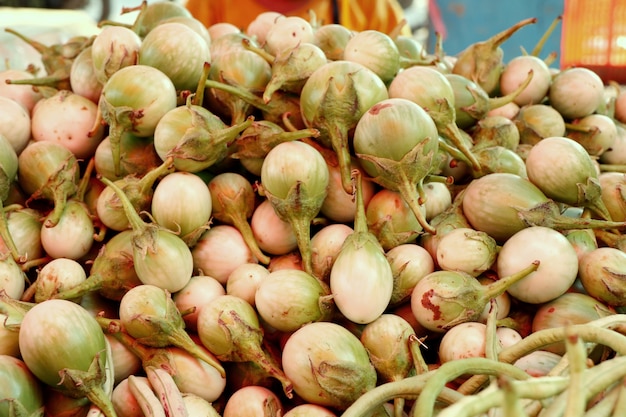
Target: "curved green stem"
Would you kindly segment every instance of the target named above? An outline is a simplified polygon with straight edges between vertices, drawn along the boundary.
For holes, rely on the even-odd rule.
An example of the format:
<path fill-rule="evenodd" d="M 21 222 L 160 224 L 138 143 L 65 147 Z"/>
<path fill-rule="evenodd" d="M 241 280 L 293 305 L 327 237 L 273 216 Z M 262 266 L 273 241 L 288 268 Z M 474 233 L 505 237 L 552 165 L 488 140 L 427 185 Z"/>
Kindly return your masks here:
<path fill-rule="evenodd" d="M 52 212 L 47 216 L 43 227 L 52 227 L 56 226 L 59 222 L 67 204 L 68 197 L 67 193 L 54 191 L 53 199 L 54 199 Z"/>
<path fill-rule="evenodd" d="M 50 50 L 50 47 L 43 44 L 31 38 L 29 38 L 21 33 L 13 29 L 6 27 L 8 28 L 4 28 L 5 32 L 9 33 L 17 37 L 28 44 L 30 46 L 34 48 L 38 53 L 43 54 Z"/>
<path fill-rule="evenodd" d="M 393 399 L 399 397 L 410 399 L 414 399 L 418 397 L 429 379 L 436 375 L 437 370 L 433 370 L 416 376 L 405 378 L 403 380 L 382 384 L 362 395 L 345 410 L 341 417 L 360 417 L 368 415 L 380 405 Z M 444 387 L 437 397 L 442 401 L 450 404 L 458 401 L 465 396 L 450 388 Z"/>
<path fill-rule="evenodd" d="M 499 341 L 497 335 L 497 319 L 498 305 L 494 298 L 490 298 L 489 301 L 490 308 L 486 322 L 485 347 L 485 358 L 497 361 L 498 354 L 500 349 Z M 491 379 L 493 383 L 494 378 L 492 375 Z"/>
<path fill-rule="evenodd" d="M 615 383 L 624 379 L 626 375 L 626 357 L 617 357 L 612 359 L 604 361 L 593 367 L 585 370 L 582 378 L 584 381 L 579 388 L 577 394 L 581 397 L 580 401 L 586 405 L 589 401 Z M 569 406 L 568 403 L 571 399 L 569 389 L 554 399 L 549 406 L 545 407 L 543 411 L 546 416 L 566 415 L 565 412 Z"/>
<path fill-rule="evenodd" d="M 70 80 L 69 74 L 65 75 L 65 74 L 60 73 L 56 75 L 54 74 L 42 77 L 18 79 L 12 80 L 7 80 L 7 84 L 18 85 L 30 85 L 38 87 L 49 87 L 49 91 L 56 91 L 60 90 L 65 89 L 69 86 Z"/>
<path fill-rule="evenodd" d="M 424 182 L 427 183 L 442 183 L 448 185 L 452 185 L 454 182 L 454 178 L 451 176 L 444 176 L 440 175 L 430 174 L 425 177 Z"/>
<path fill-rule="evenodd" d="M 521 381 L 511 381 L 520 398 L 538 400 L 528 405 L 525 410 L 528 416 L 537 416 L 542 409 L 545 416 L 562 415 L 568 397 L 572 395 L 571 388 L 571 377 L 566 375 L 536 377 Z M 492 408 L 502 406 L 505 399 L 504 391 L 487 388 L 476 394 L 467 396 L 443 410 L 437 417 L 469 417 L 483 414 Z M 583 370 L 582 378 L 585 382 L 584 391 L 578 393 L 585 402 L 599 393 L 613 382 L 623 378 L 624 368 L 624 358 L 620 358 L 606 361 L 593 368 Z M 547 412 L 548 404 L 560 402 L 557 408 L 551 409 L 554 414 Z M 593 391 L 588 393 L 587 386 L 593 387 Z M 547 403 L 541 401 L 546 399 L 552 399 Z M 597 415 L 589 413 L 589 417 Z M 600 384 L 600 389 L 595 385 Z"/>
<path fill-rule="evenodd" d="M 550 344 L 564 341 L 566 337 L 566 327 L 557 327 L 559 328 L 545 329 L 532 333 L 521 341 L 501 351 L 499 356 L 499 360 L 507 363 L 512 363 L 523 356 L 535 350 L 540 349 Z M 605 345 L 621 355 L 626 355 L 626 336 L 613 330 L 597 325 L 595 321 L 584 324 L 572 325 L 572 330 L 575 332 L 588 343 L 595 343 Z"/>
<path fill-rule="evenodd" d="M 573 330 L 587 342 L 602 344 L 609 347 L 621 355 L 626 354 L 626 336 L 611 329 L 611 328 L 626 325 L 626 315 L 620 314 L 616 314 L 593 321 L 586 324 L 577 325 L 573 325 Z M 498 356 L 499 361 L 506 363 L 513 363 L 520 358 L 534 351 L 556 342 L 562 342 L 565 338 L 565 330 L 563 327 L 540 330 L 531 334 L 515 344 L 502 350 Z M 486 382 L 487 378 L 482 375 L 476 375 L 469 378 L 462 384 L 458 387 L 458 391 L 463 394 L 472 394 Z"/>
<path fill-rule="evenodd" d="M 492 408 L 501 406 L 505 400 L 506 395 L 503 390 L 488 388 L 477 394 L 465 397 L 440 412 L 437 417 L 470 417 L 484 414 Z M 557 377 L 550 377 L 532 378 L 525 380 L 517 380 L 509 381 L 509 384 L 513 386 L 519 397 L 537 400 L 542 400 L 559 394 L 568 388 L 569 378 L 565 376 L 559 376 Z"/>
<path fill-rule="evenodd" d="M 413 417 L 432 417 L 438 395 L 447 383 L 465 374 L 502 375 L 509 376 L 517 380 L 525 380 L 532 377 L 520 368 L 510 364 L 491 360 L 486 358 L 475 357 L 461 359 L 445 363 L 438 368 L 436 372 L 426 383 L 414 406 L 413 413 Z"/>
<path fill-rule="evenodd" d="M 587 367 L 587 352 L 582 339 L 575 334 L 570 327 L 566 327 L 566 335 L 565 342 L 569 365 L 569 374 L 570 382 L 567 394 L 567 403 L 564 415 L 566 417 L 576 417 L 582 415 L 586 408 L 586 400 L 584 394 L 586 382 L 584 376 L 585 370 Z"/>
<path fill-rule="evenodd" d="M 527 417 L 522 405 L 521 396 L 516 386 L 510 378 L 503 376 L 496 379 L 498 388 L 503 392 L 503 401 L 502 405 L 503 417 Z"/>
<path fill-rule="evenodd" d="M 619 385 L 609 389 L 607 393 L 603 393 L 601 398 L 588 408 L 583 415 L 583 417 L 610 417 L 614 416 L 616 417 L 622 415 L 626 410 L 622 410 L 621 414 L 616 408 L 619 400 L 620 392 L 623 391 L 623 384 L 619 384 Z M 616 412 L 613 412 L 614 408 Z"/>
<path fill-rule="evenodd" d="M 613 410 L 613 415 L 615 416 L 626 415 L 626 379 L 619 384 L 617 389 L 618 393 L 618 397 L 614 405 Z"/>
<path fill-rule="evenodd" d="M 394 417 L 403 417 L 404 415 L 404 409 L 406 401 L 403 397 L 398 397 L 393 399 L 393 409 Z"/>

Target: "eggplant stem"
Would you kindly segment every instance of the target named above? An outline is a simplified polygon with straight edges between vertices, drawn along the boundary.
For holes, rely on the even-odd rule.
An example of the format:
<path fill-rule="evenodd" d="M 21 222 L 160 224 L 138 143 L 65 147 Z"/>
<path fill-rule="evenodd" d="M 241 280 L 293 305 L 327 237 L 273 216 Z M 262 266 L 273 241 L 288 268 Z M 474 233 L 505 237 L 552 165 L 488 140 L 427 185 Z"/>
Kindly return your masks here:
<path fill-rule="evenodd" d="M 234 213 L 228 216 L 233 225 L 238 229 L 252 253 L 262 264 L 269 265 L 271 258 L 265 255 L 259 247 L 250 225 L 246 218 L 238 213 L 236 214 Z M 227 206 L 225 204 L 226 211 L 228 211 Z"/>
<path fill-rule="evenodd" d="M 489 45 L 494 49 L 498 47 L 508 39 L 518 30 L 522 27 L 527 25 L 536 23 L 538 19 L 533 17 L 522 20 L 510 27 L 498 33 L 486 41 L 484 42 Z"/>
<path fill-rule="evenodd" d="M 63 388 L 62 392 L 68 391 L 70 396 L 83 396 L 88 398 L 92 404 L 96 405 L 106 417 L 117 417 L 117 414 L 111 401 L 110 394 L 105 391 L 103 387 L 106 382 L 106 371 L 101 365 L 106 366 L 106 360 L 100 363 L 100 355 L 105 354 L 101 352 L 96 355 L 92 363 L 87 371 L 65 368 L 60 371 L 61 379 L 60 384 Z"/>
<path fill-rule="evenodd" d="M 193 356 L 205 362 L 214 368 L 220 373 L 221 377 L 225 377 L 226 375 L 225 370 L 219 361 L 208 354 L 190 338 L 189 334 L 184 329 L 180 329 L 180 331 L 175 330 L 175 331 L 168 333 L 168 338 L 172 344 L 184 350 Z"/>
<path fill-rule="evenodd" d="M 351 158 L 348 143 L 348 134 L 346 129 L 337 125 L 329 130 L 331 145 L 336 154 L 340 170 L 342 186 L 345 192 L 349 194 L 353 194 L 353 186 L 351 176 Z"/>
<path fill-rule="evenodd" d="M 553 20 L 551 24 L 541 37 L 538 42 L 532 50 L 531 55 L 538 57 L 548 39 L 554 31 L 556 27 L 562 20 L 562 16 L 560 15 Z"/>
<path fill-rule="evenodd" d="M 264 49 L 252 44 L 251 40 L 247 38 L 242 38 L 242 44 L 244 48 L 259 55 L 262 58 L 269 64 L 273 64 L 276 58 L 275 56 L 268 52 Z"/>
<path fill-rule="evenodd" d="M 489 300 L 498 296 L 505 292 L 511 285 L 527 276 L 538 269 L 540 264 L 540 260 L 535 260 L 527 267 L 511 275 L 499 279 L 487 285 L 483 286 L 485 290 L 484 295 L 485 300 Z"/>
<path fill-rule="evenodd" d="M 204 94 L 206 87 L 206 81 L 209 75 L 211 66 L 209 62 L 204 62 L 202 74 L 199 81 L 195 94 L 191 100 L 191 104 L 195 105 L 202 106 L 204 101 Z"/>
<path fill-rule="evenodd" d="M 421 352 L 421 346 L 426 346 L 421 339 L 414 334 L 410 334 L 408 340 L 409 348 L 413 362 L 415 370 L 418 375 L 420 374 L 429 373 L 429 368 Z"/>
<path fill-rule="evenodd" d="M 289 223 L 292 225 L 301 257 L 304 271 L 311 275 L 314 275 L 312 265 L 312 257 L 310 245 L 310 219 L 295 215 L 289 219 Z"/>
<path fill-rule="evenodd" d="M 218 321 L 225 327 L 224 331 L 231 333 L 231 338 L 235 344 L 234 348 L 237 352 L 236 355 L 243 361 L 249 361 L 253 362 L 263 369 L 266 373 L 280 382 L 287 398 L 293 398 L 293 386 L 292 382 L 284 373 L 276 361 L 264 347 L 261 341 L 254 337 L 238 337 L 232 334 L 234 329 L 224 324 L 224 321 L 220 318 Z M 223 310 L 222 314 L 229 314 L 236 326 L 242 326 L 252 332 L 259 334 L 262 341 L 262 331 L 256 327 L 252 327 L 244 320 L 240 316 L 237 312 L 231 310 L 227 312 Z"/>
<path fill-rule="evenodd" d="M 264 112 L 271 112 L 271 107 L 263 102 L 262 98 L 243 88 L 231 85 L 224 82 L 208 79 L 204 85 L 208 88 L 212 88 L 224 91 L 229 93 L 236 97 L 240 98 L 254 107 Z"/>
<path fill-rule="evenodd" d="M 86 396 L 106 417 L 117 417 L 117 414 L 111 402 L 110 397 L 102 388 L 98 387 L 94 387 Z"/>
<path fill-rule="evenodd" d="M 155 183 L 158 179 L 164 176 L 169 173 L 173 172 L 174 168 L 174 157 L 167 157 L 163 163 L 159 166 L 147 172 L 140 180 L 141 185 L 141 189 L 140 193 L 143 195 L 147 195 L 152 190 Z"/>
<path fill-rule="evenodd" d="M 602 220 L 583 217 L 579 218 L 574 217 L 570 217 L 560 214 L 557 204 L 553 200 L 549 200 L 528 209 L 515 208 L 518 216 L 527 226 L 543 226 L 552 228 L 556 230 L 589 229 L 602 229 L 621 228 L 626 227 L 626 222 L 615 222 L 608 220 Z M 592 206 L 588 205 L 589 209 L 595 212 Z"/>
<path fill-rule="evenodd" d="M 558 56 L 557 52 L 553 51 L 544 59 L 545 64 L 549 66 L 550 66 L 555 62 L 558 57 Z"/>
<path fill-rule="evenodd" d="M 111 148 L 112 156 L 114 167 L 114 173 L 116 177 L 121 176 L 121 138 L 123 134 L 126 130 L 121 124 L 114 119 L 109 124 L 109 139 Z"/>
<path fill-rule="evenodd" d="M 353 187 L 353 197 L 356 203 L 354 225 L 354 233 L 367 233 L 369 230 L 365 208 L 363 199 L 362 188 L 362 173 L 357 169 L 351 170 L 351 176 L 354 184 Z"/>
<path fill-rule="evenodd" d="M 91 176 L 95 168 L 95 158 L 91 157 L 85 169 L 85 170 L 81 179 L 77 186 L 77 189 L 75 194 L 75 198 L 79 201 L 84 201 L 84 197 L 89 185 Z"/>
<path fill-rule="evenodd" d="M 531 82 L 534 74 L 533 70 L 530 69 L 526 78 L 515 90 L 508 94 L 504 96 L 492 98 L 489 98 L 489 110 L 497 109 L 509 103 L 514 101 L 514 99 L 522 93 Z"/>
<path fill-rule="evenodd" d="M 138 234 L 145 230 L 149 225 L 143 220 L 130 201 L 122 189 L 116 184 L 112 181 L 105 177 L 102 177 L 101 180 L 105 185 L 110 187 L 115 193 L 118 196 L 130 225 L 134 232 Z"/>
<path fill-rule="evenodd" d="M 106 26 L 112 26 L 123 27 L 128 29 L 132 29 L 133 28 L 132 24 L 129 24 L 117 21 L 111 20 L 102 20 L 97 23 L 97 27 L 102 28 Z"/>
<path fill-rule="evenodd" d="M 22 270 L 25 272 L 33 268 L 44 265 L 52 260 L 53 258 L 49 256 L 43 256 L 43 257 L 36 259 L 26 261 L 21 264 Z"/>
<path fill-rule="evenodd" d="M 476 173 L 481 173 L 482 168 L 478 160 L 471 150 L 464 142 L 458 127 L 455 123 L 450 123 L 446 125 L 441 127 L 441 131 L 442 135 L 451 141 L 464 157 L 463 159 L 469 164 L 472 170 Z"/>
<path fill-rule="evenodd" d="M 62 299 L 69 300 L 76 299 L 90 292 L 98 290 L 103 287 L 104 277 L 101 275 L 90 275 L 86 280 L 75 286 L 66 290 L 57 293 L 53 295 L 53 298 L 58 299 Z"/>
<path fill-rule="evenodd" d="M 8 223 L 3 204 L 2 200 L 0 198 L 0 236 L 5 244 L 9 250 L 15 262 L 20 263 L 21 257 L 18 249 L 13 239 L 8 226 Z"/>
<path fill-rule="evenodd" d="M 326 294 L 329 294 L 328 285 L 321 280 L 313 271 L 312 264 L 312 257 L 310 241 L 310 232 L 312 219 L 316 217 L 319 212 L 319 205 L 321 202 L 318 197 L 309 195 L 307 187 L 301 181 L 297 181 L 291 188 L 284 199 L 278 198 L 265 189 L 265 194 L 273 208 L 281 219 L 289 223 L 293 230 L 302 261 L 304 271 L 314 277 L 324 289 Z"/>
<path fill-rule="evenodd" d="M 67 193 L 62 191 L 58 189 L 55 189 L 53 197 L 53 207 L 52 211 L 46 218 L 44 223 L 44 227 L 52 227 L 56 226 L 59 222 L 66 206 L 67 205 L 68 197 Z"/>
<path fill-rule="evenodd" d="M 398 184 L 398 191 L 413 213 L 425 232 L 434 235 L 437 233 L 436 229 L 429 224 L 420 208 L 419 197 L 416 185 L 411 183 L 407 180 Z"/>
<path fill-rule="evenodd" d="M 29 38 L 21 33 L 13 29 L 9 28 L 5 28 L 5 32 L 9 33 L 17 37 L 35 49 L 38 53 L 43 54 L 51 48 L 31 38 Z"/>

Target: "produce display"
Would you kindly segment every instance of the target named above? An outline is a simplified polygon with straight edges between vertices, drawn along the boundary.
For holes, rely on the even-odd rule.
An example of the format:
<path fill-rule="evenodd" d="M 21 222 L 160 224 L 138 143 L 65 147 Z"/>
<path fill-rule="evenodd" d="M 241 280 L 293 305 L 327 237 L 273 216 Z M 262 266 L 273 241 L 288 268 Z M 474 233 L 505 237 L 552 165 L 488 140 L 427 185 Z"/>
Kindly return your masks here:
<path fill-rule="evenodd" d="M 538 19 L 529 18 L 450 57 L 441 38 L 431 53 L 410 36 L 368 30 L 356 33 L 340 25 L 264 12 L 243 30 L 226 22 L 205 28 L 180 4 L 166 1 L 140 5 L 133 25 L 103 20 L 99 34 L 47 46 L 5 28 L 40 52 L 44 68 L 10 68 L 0 74 L 0 417 L 48 416 L 167 417 L 221 416 L 352 417 L 504 416 L 626 416 L 626 95 L 620 86 L 586 68 L 554 68 L 556 51 L 541 59 L 542 44 L 505 62 L 500 44 Z"/>

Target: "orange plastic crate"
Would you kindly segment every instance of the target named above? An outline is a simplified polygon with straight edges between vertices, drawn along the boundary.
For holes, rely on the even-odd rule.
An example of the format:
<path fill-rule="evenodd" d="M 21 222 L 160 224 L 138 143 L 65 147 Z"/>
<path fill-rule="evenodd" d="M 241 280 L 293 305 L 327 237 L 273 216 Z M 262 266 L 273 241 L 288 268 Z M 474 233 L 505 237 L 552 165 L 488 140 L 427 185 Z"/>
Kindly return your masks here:
<path fill-rule="evenodd" d="M 626 83 L 626 0 L 565 0 L 562 24 L 561 51 L 560 67 L 564 69 L 572 66 L 588 68 L 596 72 L 605 82 L 614 81 L 620 83 Z"/>

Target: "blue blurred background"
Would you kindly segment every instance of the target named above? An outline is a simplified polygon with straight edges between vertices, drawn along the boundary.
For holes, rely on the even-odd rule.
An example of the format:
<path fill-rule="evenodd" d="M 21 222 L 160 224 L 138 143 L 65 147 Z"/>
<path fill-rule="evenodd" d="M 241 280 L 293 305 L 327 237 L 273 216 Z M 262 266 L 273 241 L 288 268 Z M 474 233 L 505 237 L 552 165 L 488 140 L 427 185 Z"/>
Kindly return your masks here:
<path fill-rule="evenodd" d="M 435 42 L 435 33 L 438 29 L 438 23 L 435 17 L 438 8 L 441 21 L 447 32 L 443 42 L 444 51 L 449 55 L 456 55 L 472 43 L 485 40 L 520 21 L 527 18 L 536 17 L 538 22 L 521 28 L 510 38 L 501 45 L 504 52 L 504 63 L 521 53 L 520 47 L 524 47 L 530 53 L 537 43 L 556 18 L 563 14 L 564 0 L 434 0 L 436 7 L 430 1 L 430 20 L 428 42 L 428 52 L 433 51 Z M 543 47 L 540 57 L 544 58 L 552 52 L 560 52 L 561 26 L 560 22 Z"/>

